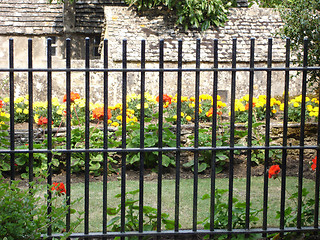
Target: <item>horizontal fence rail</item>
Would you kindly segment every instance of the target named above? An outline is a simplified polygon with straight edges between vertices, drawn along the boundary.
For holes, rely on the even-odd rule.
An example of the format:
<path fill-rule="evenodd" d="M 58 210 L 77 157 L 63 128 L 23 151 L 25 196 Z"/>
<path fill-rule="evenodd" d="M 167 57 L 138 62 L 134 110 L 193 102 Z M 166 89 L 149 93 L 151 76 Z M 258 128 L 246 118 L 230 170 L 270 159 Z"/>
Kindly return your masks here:
<path fill-rule="evenodd" d="M 209 234 L 212 238 L 225 234 L 230 237 L 239 234 L 259 234 L 263 238 L 275 232 L 281 236 L 288 232 L 302 232 L 319 234 L 319 191 L 320 169 L 316 167 L 314 196 L 313 221 L 309 226 L 304 226 L 301 219 L 303 206 L 303 170 L 304 154 L 306 150 L 313 150 L 319 157 L 320 143 L 319 117 L 316 124 L 318 130 L 314 134 L 317 138 L 317 145 L 306 145 L 304 133 L 306 126 L 305 116 L 306 112 L 307 80 L 309 71 L 320 71 L 320 66 L 308 66 L 307 60 L 308 52 L 308 40 L 305 40 L 304 50 L 304 63 L 302 67 L 290 66 L 290 39 L 286 40 L 286 54 L 285 67 L 272 67 L 272 39 L 268 39 L 268 54 L 266 67 L 255 67 L 255 39 L 251 39 L 251 47 L 249 67 L 237 67 L 237 40 L 233 39 L 231 67 L 225 68 L 219 67 L 218 58 L 218 39 L 213 41 L 214 62 L 212 68 L 201 68 L 201 40 L 196 40 L 194 68 L 183 68 L 183 54 L 182 41 L 178 41 L 177 68 L 164 68 L 164 40 L 159 40 L 159 68 L 146 68 L 145 41 L 141 40 L 141 68 L 128 68 L 127 51 L 127 40 L 122 41 L 122 68 L 109 68 L 108 40 L 104 40 L 103 57 L 103 68 L 90 68 L 90 51 L 89 38 L 85 38 L 85 68 L 71 68 L 71 39 L 66 39 L 65 68 L 52 68 L 51 39 L 47 39 L 47 68 L 33 68 L 33 57 L 34 51 L 31 39 L 28 42 L 27 68 L 15 68 L 14 63 L 14 39 L 9 39 L 9 63 L 7 68 L 0 68 L 0 73 L 7 73 L 9 77 L 10 119 L 10 146 L 6 149 L 0 149 L 0 154 L 10 155 L 10 180 L 16 180 L 16 171 L 15 160 L 18 154 L 28 153 L 29 182 L 34 181 L 34 154 L 39 153 L 47 154 L 47 184 L 52 185 L 53 173 L 52 169 L 53 155 L 57 153 L 64 153 L 66 158 L 66 194 L 67 204 L 71 205 L 72 154 L 81 153 L 85 154 L 84 173 L 84 218 L 82 233 L 73 233 L 68 237 L 89 239 L 100 238 L 130 237 L 134 236 L 143 237 L 202 237 Z M 65 73 L 66 85 L 66 105 L 65 148 L 54 148 L 53 135 L 57 130 L 50 124 L 43 131 L 47 145 L 47 149 L 38 149 L 34 147 L 35 140 L 33 125 L 34 114 L 33 110 L 34 98 L 33 88 L 35 81 L 33 73 L 42 72 L 47 74 L 47 119 L 51 124 L 53 118 L 52 87 L 55 72 Z M 121 144 L 117 147 L 109 146 L 108 140 L 114 132 L 108 124 L 107 118 L 103 122 L 103 147 L 95 148 L 90 145 L 90 84 L 90 75 L 97 72 L 103 73 L 101 86 L 104 90 L 103 115 L 108 117 L 109 95 L 109 73 L 116 72 L 121 74 L 122 88 L 121 95 L 122 103 Z M 148 124 L 145 120 L 145 107 L 140 109 L 139 147 L 127 147 L 129 125 L 126 120 L 128 88 L 128 75 L 131 71 L 140 73 L 140 106 L 144 106 L 146 101 L 145 97 L 147 73 L 152 72 L 158 73 L 157 81 L 159 89 L 159 105 L 157 119 L 157 147 L 145 147 L 146 135 L 145 128 Z M 29 113 L 28 114 L 28 149 L 18 149 L 15 138 L 15 112 L 14 105 L 16 80 L 14 74 L 19 72 L 26 72 L 28 76 Z M 71 137 L 72 128 L 71 119 L 72 110 L 71 106 L 72 72 L 84 73 L 85 93 L 84 147 L 79 149 L 72 148 Z M 112 152 L 120 155 L 121 170 L 119 175 L 121 188 L 120 227 L 116 233 L 107 229 L 108 189 L 108 156 Z M 101 210 L 102 214 L 101 232 L 91 232 L 90 227 L 90 153 L 103 153 L 102 169 L 103 179 Z M 126 231 L 126 193 L 128 157 L 129 153 L 139 153 L 139 170 L 138 227 L 137 231 Z M 270 99 L 272 94 L 271 89 L 272 72 L 285 72 L 284 87 L 284 111 L 282 123 L 283 131 L 282 144 L 276 146 L 270 145 L 271 113 Z M 157 156 L 157 164 L 156 215 L 157 223 L 153 231 L 144 231 L 145 178 L 146 158 L 145 153 L 155 152 Z M 288 144 L 288 116 L 290 72 L 302 72 L 302 94 L 299 144 L 294 145 Z M 235 104 L 236 98 L 237 72 L 248 72 L 249 95 L 248 108 L 247 142 L 245 146 L 237 146 L 236 141 Z M 182 130 L 181 117 L 182 107 L 181 103 L 183 83 L 183 75 L 187 72 L 194 73 L 195 96 L 193 134 L 193 145 L 187 147 L 181 142 Z M 199 141 L 201 130 L 199 115 L 200 101 L 201 72 L 212 72 L 213 76 L 212 94 L 213 100 L 210 135 L 212 140 L 209 146 L 200 146 Z M 263 150 L 264 154 L 263 166 L 264 170 L 263 181 L 262 222 L 260 228 L 252 227 L 251 213 L 252 171 L 252 150 Z M 234 175 L 235 153 L 240 150 L 246 153 L 245 209 L 243 219 L 244 229 L 233 228 L 234 186 Z M 229 142 L 228 146 L 219 146 L 217 136 L 219 126 L 216 101 L 218 97 L 219 72 L 230 72 L 230 110 L 228 126 L 230 130 Z M 216 228 L 214 224 L 219 210 L 216 206 L 216 177 L 217 158 L 220 151 L 227 152 L 229 156 L 228 182 L 226 227 L 222 229 Z M 192 220 L 190 229 L 182 229 L 180 225 L 182 207 L 181 202 L 181 160 L 185 152 L 193 153 Z M 264 123 L 264 144 L 257 146 L 253 143 L 254 135 L 253 104 L 255 72 L 266 72 L 266 114 Z M 299 151 L 297 207 L 295 226 L 287 227 L 285 211 L 287 205 L 286 178 L 287 155 L 290 150 Z M 175 164 L 174 170 L 175 184 L 171 199 L 174 203 L 174 218 L 172 230 L 164 230 L 161 218 L 163 211 L 163 162 L 165 153 L 173 153 Z M 164 142 L 165 87 L 164 82 L 166 72 L 176 72 L 177 94 L 176 125 L 170 129 L 175 135 L 175 146 L 166 146 Z M 210 205 L 207 210 L 209 214 L 209 225 L 207 229 L 199 228 L 199 174 L 200 154 L 210 150 L 210 187 Z M 274 209 L 269 203 L 268 193 L 269 185 L 268 169 L 270 168 L 270 153 L 273 149 L 281 151 L 281 161 L 280 209 Z M 268 227 L 268 215 L 270 211 L 279 211 L 279 227 Z M 72 222 L 70 208 L 66 215 L 65 230 L 70 231 Z M 54 233 L 50 225 L 46 233 L 50 238 L 61 237 L 61 233 Z M 49 203 L 53 194 L 48 190 L 47 199 Z M 48 205 L 48 215 L 52 211 L 50 203 Z"/>

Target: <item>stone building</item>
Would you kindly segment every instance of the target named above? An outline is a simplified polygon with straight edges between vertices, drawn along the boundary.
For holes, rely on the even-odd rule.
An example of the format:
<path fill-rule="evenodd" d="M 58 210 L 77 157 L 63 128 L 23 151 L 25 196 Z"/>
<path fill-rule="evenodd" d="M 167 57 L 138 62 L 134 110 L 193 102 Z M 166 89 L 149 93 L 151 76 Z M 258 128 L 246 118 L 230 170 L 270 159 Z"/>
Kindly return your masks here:
<path fill-rule="evenodd" d="M 62 68 L 66 67 L 65 58 L 65 38 L 71 38 L 72 60 L 71 67 L 84 68 L 85 49 L 84 38 L 90 37 L 90 67 L 103 68 L 103 60 L 101 39 L 105 38 L 109 40 L 108 53 L 109 68 L 121 68 L 122 60 L 121 40 L 128 39 L 128 68 L 140 68 L 140 39 L 146 39 L 146 60 L 147 68 L 158 68 L 159 50 L 159 40 L 164 38 L 165 46 L 165 67 L 177 67 L 177 44 L 179 39 L 183 39 L 183 67 L 195 67 L 195 42 L 197 38 L 201 38 L 201 67 L 208 68 L 213 67 L 213 39 L 217 38 L 219 42 L 219 67 L 230 67 L 231 59 L 232 39 L 237 37 L 237 57 L 238 67 L 247 67 L 250 59 L 250 38 L 255 37 L 255 66 L 266 66 L 268 38 L 273 37 L 282 25 L 280 17 L 273 9 L 247 8 L 247 0 L 238 0 L 239 8 L 230 9 L 229 21 L 222 28 L 211 28 L 204 32 L 193 30 L 185 32 L 174 24 L 175 20 L 172 16 L 158 10 L 150 11 L 142 15 L 129 8 L 120 0 L 79 0 L 73 4 L 47 4 L 47 0 L 9 0 L 0 2 L 0 68 L 8 68 L 8 38 L 14 38 L 14 67 L 19 68 L 26 68 L 28 39 L 33 39 L 33 68 L 41 68 L 46 67 L 46 39 L 50 37 L 52 41 L 52 68 Z M 91 101 L 102 101 L 103 91 L 103 76 L 101 72 L 94 72 L 90 74 Z M 121 97 L 122 73 L 109 73 L 109 93 L 111 103 L 119 102 L 119 94 Z M 33 72 L 35 97 L 41 100 L 45 100 L 46 82 L 46 72 Z M 273 56 L 274 66 L 284 66 L 285 52 L 283 39 L 273 38 Z M 219 76 L 219 93 L 227 100 L 230 94 L 231 73 L 221 72 Z M 53 95 L 58 97 L 65 94 L 65 73 L 57 73 L 53 74 Z M 15 73 L 15 96 L 27 94 L 27 73 Z M 237 72 L 237 97 L 248 93 L 248 72 Z M 194 73 L 183 73 L 183 94 L 189 96 L 194 95 Z M 72 76 L 72 91 L 78 92 L 84 97 L 84 73 L 74 72 Z M 272 95 L 281 95 L 283 91 L 284 76 L 283 72 L 274 72 Z M 203 72 L 201 76 L 201 93 L 212 94 L 212 72 Z M 158 95 L 158 73 L 154 72 L 146 75 L 147 90 L 154 95 Z M 265 94 L 266 72 L 255 72 L 255 94 Z M 176 91 L 176 73 L 165 73 L 165 92 L 174 95 Z M 139 92 L 140 80 L 139 73 L 128 73 L 128 93 Z M 1 72 L 0 77 L 2 84 L 2 94 L 6 94 L 8 74 Z M 298 93 L 300 88 L 299 81 L 292 82 L 291 94 Z"/>

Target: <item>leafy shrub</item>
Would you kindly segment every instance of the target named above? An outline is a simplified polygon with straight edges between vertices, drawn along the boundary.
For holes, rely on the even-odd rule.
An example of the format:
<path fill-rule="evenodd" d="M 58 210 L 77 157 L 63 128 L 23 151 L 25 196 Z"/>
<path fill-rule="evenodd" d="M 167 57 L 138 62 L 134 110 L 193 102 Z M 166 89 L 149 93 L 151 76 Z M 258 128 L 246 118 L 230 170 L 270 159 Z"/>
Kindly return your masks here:
<path fill-rule="evenodd" d="M 229 191 L 225 189 L 215 189 L 215 207 L 214 224 L 214 228 L 219 229 L 226 229 L 228 225 L 228 205 L 225 199 L 225 195 Z M 246 202 L 240 202 L 237 198 L 233 198 L 232 203 L 233 203 L 232 208 L 232 229 L 245 229 L 246 209 Z M 249 218 L 251 223 L 255 224 L 259 219 L 257 216 L 263 209 L 258 210 L 250 208 L 250 216 Z M 257 239 L 257 236 L 254 234 L 250 234 L 249 236 L 237 235 L 233 236 L 232 239 Z M 201 223 L 204 227 L 204 229 L 210 229 L 210 215 L 204 219 Z M 212 198 L 210 194 L 204 194 L 201 199 L 204 200 Z M 227 235 L 223 235 L 218 238 L 221 239 L 229 239 Z"/>
<path fill-rule="evenodd" d="M 32 188 L 21 189 L 18 185 L 20 181 L 12 181 L 11 184 L 0 179 L 0 238 L 9 240 L 24 239 L 39 239 L 42 233 L 46 240 L 46 231 L 49 226 L 51 226 L 53 232 L 58 233 L 64 232 L 65 226 L 64 220 L 69 208 L 66 203 L 66 198 L 62 199 L 60 194 L 56 194 L 52 192 L 52 198 L 50 203 L 51 209 L 51 213 L 47 214 L 47 204 L 44 200 L 45 196 L 41 197 L 39 196 L 43 191 L 42 187 L 34 183 L 36 182 L 31 183 Z M 82 221 L 79 215 L 76 221 L 72 222 L 71 231 L 67 233 L 64 233 L 62 239 L 66 239 L 72 232 L 77 225 Z M 74 213 L 76 212 L 73 208 L 70 213 Z M 48 186 L 49 190 L 52 186 Z"/>
<path fill-rule="evenodd" d="M 219 147 L 226 146 L 230 146 L 230 130 L 227 123 L 220 123 L 220 128 L 218 125 L 217 127 L 216 142 L 216 146 Z M 207 128 L 199 129 L 199 146 L 204 147 L 212 147 L 212 128 Z M 208 151 L 201 151 L 199 154 L 199 163 L 198 172 L 201 172 L 208 168 L 211 165 L 212 151 L 206 150 Z M 224 166 L 229 160 L 229 151 L 222 150 L 218 150 L 216 153 L 216 171 L 221 172 Z M 185 167 L 192 167 L 192 171 L 194 168 L 194 160 L 191 161 L 184 164 Z M 190 135 L 189 137 L 194 144 L 194 135 Z M 240 153 L 237 149 L 234 153 L 238 154 Z"/>
<path fill-rule="evenodd" d="M 154 124 L 149 124 L 145 126 L 144 133 L 144 147 L 147 148 L 158 147 L 158 134 L 159 129 L 158 125 Z M 126 148 L 140 148 L 140 123 L 133 123 L 127 126 L 127 143 Z M 176 143 L 176 137 L 174 133 L 170 129 L 170 124 L 164 124 L 163 129 L 162 135 L 163 147 L 175 147 Z M 158 159 L 158 152 L 145 152 L 145 167 L 153 169 L 157 167 Z M 139 154 L 132 152 L 127 155 L 127 163 L 133 166 L 139 166 L 137 165 L 140 160 Z M 164 154 L 162 156 L 162 165 L 166 167 L 170 165 L 175 165 L 175 160 L 171 157 Z M 118 128 L 120 129 L 116 132 L 116 136 L 121 136 L 122 132 L 122 128 Z"/>
<path fill-rule="evenodd" d="M 139 231 L 139 204 L 135 204 L 139 202 L 135 197 L 139 190 L 135 190 L 126 193 L 125 209 L 126 209 L 125 215 L 126 219 L 125 226 L 125 231 Z M 143 231 L 152 231 L 156 230 L 157 226 L 157 209 L 153 208 L 149 206 L 143 206 Z M 112 227 L 111 230 L 117 232 L 121 232 L 121 225 L 120 221 L 121 217 L 120 215 L 121 205 L 120 203 L 117 208 L 107 208 L 107 214 L 114 217 L 107 223 L 107 227 Z M 164 226 L 166 230 L 170 230 L 174 229 L 174 220 L 169 220 L 169 215 L 165 213 L 161 213 L 161 221 Z M 114 198 L 121 198 L 121 194 L 117 194 Z M 129 237 L 125 239 L 140 239 L 136 237 Z M 152 237 L 144 237 L 141 239 L 149 239 Z M 118 237 L 114 239 L 121 239 Z"/>

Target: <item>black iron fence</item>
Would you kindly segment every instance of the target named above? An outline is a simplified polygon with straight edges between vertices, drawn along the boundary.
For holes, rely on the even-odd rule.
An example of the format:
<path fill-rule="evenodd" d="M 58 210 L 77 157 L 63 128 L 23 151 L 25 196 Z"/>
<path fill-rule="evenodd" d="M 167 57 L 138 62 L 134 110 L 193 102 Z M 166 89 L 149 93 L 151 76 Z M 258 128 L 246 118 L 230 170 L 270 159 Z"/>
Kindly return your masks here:
<path fill-rule="evenodd" d="M 250 67 L 237 68 L 237 40 L 233 38 L 232 63 L 231 68 L 219 68 L 218 59 L 218 40 L 213 40 L 214 67 L 205 69 L 200 67 L 200 40 L 196 40 L 196 51 L 195 68 L 183 68 L 182 50 L 182 41 L 178 41 L 178 51 L 177 68 L 164 68 L 164 41 L 159 41 L 159 69 L 146 69 L 145 48 L 145 41 L 141 41 L 141 68 L 137 69 L 127 68 L 127 40 L 122 41 L 122 68 L 118 69 L 108 68 L 108 40 L 104 40 L 104 68 L 91 68 L 89 57 L 89 39 L 86 39 L 86 51 L 85 68 L 71 68 L 70 40 L 66 39 L 66 67 L 60 69 L 52 68 L 51 42 L 48 38 L 47 68 L 33 68 L 32 49 L 32 40 L 29 41 L 28 56 L 28 68 L 14 68 L 14 41 L 10 38 L 9 45 L 9 68 L 1 68 L 0 72 L 9 74 L 10 92 L 10 149 L 1 149 L 0 153 L 10 155 L 11 179 L 15 180 L 15 158 L 17 154 L 24 153 L 29 154 L 29 181 L 33 182 L 33 155 L 38 152 L 47 154 L 48 173 L 47 184 L 52 185 L 52 174 L 51 164 L 54 152 L 64 153 L 66 157 L 66 196 L 70 205 L 72 184 L 71 179 L 71 155 L 76 152 L 85 153 L 84 214 L 84 226 L 83 233 L 73 233 L 70 238 L 105 238 L 138 236 L 140 238 L 148 236 L 160 238 L 175 237 L 192 237 L 209 235 L 213 237 L 225 234 L 229 236 L 241 234 L 259 234 L 264 237 L 272 233 L 305 232 L 315 234 L 319 232 L 319 179 L 320 169 L 316 168 L 313 215 L 313 221 L 306 227 L 302 222 L 304 204 L 303 199 L 303 174 L 304 152 L 311 149 L 319 155 L 319 147 L 320 137 L 319 130 L 313 134 L 317 136 L 317 145 L 305 145 L 304 134 L 300 134 L 299 145 L 288 144 L 288 112 L 290 71 L 302 71 L 302 95 L 300 125 L 300 133 L 304 133 L 305 129 L 307 82 L 309 71 L 319 71 L 320 67 L 310 67 L 307 63 L 308 41 L 305 41 L 304 52 L 304 67 L 290 66 L 290 40 L 287 39 L 286 59 L 285 67 L 272 67 L 272 38 L 268 42 L 268 55 L 266 67 L 255 67 L 254 56 L 254 48 L 255 40 L 251 39 Z M 128 83 L 127 75 L 130 71 L 140 73 L 141 93 L 145 93 L 146 83 L 146 72 L 158 72 L 159 102 L 164 103 L 164 72 L 177 72 L 177 79 L 176 142 L 174 147 L 168 147 L 163 145 L 164 111 L 164 104 L 159 104 L 158 112 L 158 142 L 157 147 L 145 148 L 145 109 L 141 106 L 140 130 L 140 148 L 130 148 L 126 147 L 127 137 L 127 124 L 126 119 Z M 35 149 L 33 144 L 34 140 L 33 127 L 33 73 L 42 72 L 47 74 L 47 95 L 48 109 L 47 114 L 48 122 L 52 122 L 52 73 L 61 72 L 65 73 L 66 83 L 66 148 L 53 149 L 52 138 L 52 126 L 47 124 L 47 149 Z M 94 72 L 103 72 L 104 106 L 108 106 L 109 73 L 116 72 L 122 73 L 122 125 L 121 144 L 119 148 L 109 147 L 108 142 L 110 135 L 107 120 L 103 121 L 103 148 L 90 148 L 89 123 L 90 75 Z M 211 135 L 212 139 L 211 146 L 199 146 L 199 116 L 200 76 L 201 72 L 213 72 L 213 102 L 217 101 L 218 82 L 219 72 L 231 72 L 230 86 L 231 98 L 229 123 L 230 135 L 228 146 L 221 146 L 217 144 L 217 105 L 213 104 L 211 123 L 212 127 Z M 72 149 L 71 144 L 71 106 L 71 72 L 80 72 L 85 74 L 85 130 L 84 149 Z M 15 143 L 15 119 L 14 100 L 15 76 L 17 72 L 28 72 L 29 116 L 29 124 L 28 149 L 17 149 Z M 89 159 L 92 152 L 99 152 L 103 154 L 103 199 L 101 203 L 102 219 L 101 232 L 91 232 L 89 228 L 90 175 L 89 168 Z M 112 232 L 107 229 L 108 190 L 107 186 L 108 176 L 108 157 L 109 153 L 118 153 L 121 157 L 121 193 L 120 232 Z M 128 153 L 139 153 L 139 213 L 138 230 L 133 232 L 125 230 L 126 218 L 125 214 L 126 194 L 126 162 Z M 144 231 L 144 171 L 145 155 L 149 152 L 156 152 L 158 156 L 156 212 L 157 225 L 153 231 Z M 195 74 L 195 90 L 194 141 L 193 146 L 184 147 L 181 142 L 181 111 L 182 81 L 184 72 L 191 72 Z M 271 84 L 272 72 L 280 71 L 285 73 L 283 128 L 282 144 L 278 146 L 270 145 Z M 188 151 L 193 153 L 194 168 L 193 175 L 193 198 L 192 229 L 181 229 L 180 224 L 181 217 L 180 186 L 181 154 Z M 235 140 L 235 120 L 236 76 L 239 71 L 249 72 L 249 91 L 247 137 L 247 146 L 237 146 Z M 162 194 L 163 166 L 162 162 L 164 153 L 174 153 L 175 161 L 175 190 L 172 194 L 174 203 L 174 221 L 172 230 L 163 230 L 161 218 L 162 214 Z M 252 150 L 264 150 L 264 161 L 262 221 L 260 228 L 251 227 L 251 188 Z M 239 150 L 246 152 L 246 179 L 244 225 L 243 229 L 233 229 L 234 167 L 234 154 Z M 218 213 L 215 208 L 216 194 L 216 156 L 219 151 L 228 152 L 229 157 L 228 186 L 226 227 L 222 229 L 215 227 L 215 219 Z M 265 128 L 264 132 L 265 136 L 264 144 L 257 146 L 252 143 L 253 135 L 253 94 L 256 71 L 266 72 L 266 113 L 264 122 Z M 276 149 L 280 151 L 282 155 L 279 163 L 282 171 L 280 193 L 279 226 L 273 227 L 268 226 L 268 214 L 271 207 L 268 203 L 268 170 L 271 164 L 269 152 Z M 286 175 L 287 153 L 290 149 L 299 151 L 298 184 L 296 222 L 289 228 L 286 224 Z M 210 207 L 206 210 L 210 214 L 207 229 L 201 229 L 198 224 L 198 203 L 199 155 L 205 151 L 211 151 L 210 164 Z M 70 210 L 66 216 L 66 231 L 70 230 L 71 215 Z M 47 235 L 59 238 L 60 234 L 53 234 L 49 226 Z M 145 99 L 144 94 L 141 94 L 140 104 L 144 107 Z M 108 108 L 104 107 L 104 116 L 108 116 Z M 52 197 L 49 191 L 48 200 Z"/>

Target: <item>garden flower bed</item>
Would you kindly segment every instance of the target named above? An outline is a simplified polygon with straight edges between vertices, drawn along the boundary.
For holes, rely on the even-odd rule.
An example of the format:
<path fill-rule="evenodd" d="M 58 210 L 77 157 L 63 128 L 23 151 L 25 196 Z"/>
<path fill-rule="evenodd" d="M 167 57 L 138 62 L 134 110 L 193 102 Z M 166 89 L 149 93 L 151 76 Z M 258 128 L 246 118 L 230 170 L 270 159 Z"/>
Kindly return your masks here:
<path fill-rule="evenodd" d="M 199 133 L 199 147 L 211 147 L 211 130 L 214 100 L 212 96 L 205 94 L 200 96 L 198 101 L 193 97 L 182 96 L 179 103 L 176 96 L 163 94 L 163 103 L 164 122 L 163 129 L 163 147 L 174 147 L 176 143 L 177 105 L 181 106 L 181 147 L 193 146 L 195 113 L 196 107 L 199 112 L 198 117 L 200 122 Z M 108 147 L 113 148 L 120 148 L 122 119 L 122 104 L 118 103 L 113 106 L 108 106 L 107 117 L 104 117 L 103 103 L 90 103 L 90 147 L 97 148 L 103 148 L 103 120 L 108 124 Z M 141 95 L 132 94 L 127 96 L 126 116 L 127 132 L 127 148 L 140 148 L 140 133 Z M 70 96 L 71 122 L 72 129 L 71 138 L 72 148 L 84 148 L 85 100 L 77 93 L 71 92 Z M 158 126 L 159 96 L 152 96 L 145 92 L 144 114 L 145 118 L 145 147 L 158 147 L 158 136 L 157 132 Z M 15 133 L 18 149 L 28 148 L 28 134 L 29 100 L 27 96 L 15 99 Z M 66 103 L 66 94 L 62 99 L 62 103 L 56 98 L 52 99 L 53 148 L 64 148 L 65 141 Z M 253 146 L 265 146 L 264 120 L 266 115 L 266 96 L 262 95 L 252 99 L 253 127 Z M 46 131 L 48 122 L 47 115 L 47 102 L 33 102 L 34 126 L 34 148 L 46 149 Z M 235 119 L 237 144 L 247 146 L 246 138 L 248 134 L 246 123 L 248 119 L 249 105 L 249 94 L 235 100 Z M 217 96 L 216 106 L 217 111 L 216 115 L 218 123 L 217 134 L 217 146 L 229 146 L 230 124 L 230 107 Z M 295 123 L 289 123 L 288 144 L 296 145 L 299 138 L 299 126 L 302 97 L 297 95 L 288 102 L 288 120 Z M 284 103 L 272 97 L 270 102 L 272 127 L 270 145 L 281 145 L 281 138 L 282 118 L 284 107 Z M 306 118 L 308 122 L 305 135 L 307 141 L 316 141 L 312 137 L 318 116 L 319 106 L 319 99 L 306 97 Z M 90 153 L 90 170 L 93 175 L 100 176 L 102 169 L 102 153 Z M 261 171 L 264 160 L 264 150 L 252 150 L 252 159 L 254 166 L 253 174 L 262 175 Z M 228 171 L 229 152 L 219 150 L 216 159 L 218 172 L 224 172 Z M 72 171 L 76 173 L 82 172 L 84 168 L 84 153 L 73 153 L 72 158 Z M 199 171 L 205 175 L 210 163 L 211 151 L 204 151 L 199 156 Z M 9 111 L 9 98 L 4 98 L 1 103 L 2 130 L 6 129 L 8 125 Z M 16 154 L 16 169 L 26 177 L 28 154 Z M 116 152 L 108 155 L 110 174 L 119 172 L 119 156 Z M 182 168 L 190 172 L 193 168 L 193 154 L 186 151 L 182 153 Z M 53 160 L 53 171 L 58 172 L 65 167 L 64 155 L 60 153 L 54 153 Z M 46 154 L 36 153 L 34 155 L 36 172 L 46 169 Z M 169 168 L 175 166 L 175 154 L 163 154 L 163 165 L 170 172 Z M 157 154 L 150 152 L 147 157 L 148 161 L 145 165 L 146 169 L 157 169 Z M 129 168 L 135 170 L 139 159 L 139 154 L 130 152 L 127 156 Z M 235 158 L 239 165 L 245 167 L 246 151 L 235 151 Z M 272 163 L 279 163 L 281 159 L 280 150 L 271 150 L 270 159 Z M 1 170 L 5 172 L 9 170 L 8 155 L 2 158 Z M 306 149 L 306 158 L 312 159 L 314 154 Z M 8 143 L 2 143 L 2 148 L 8 148 Z"/>

